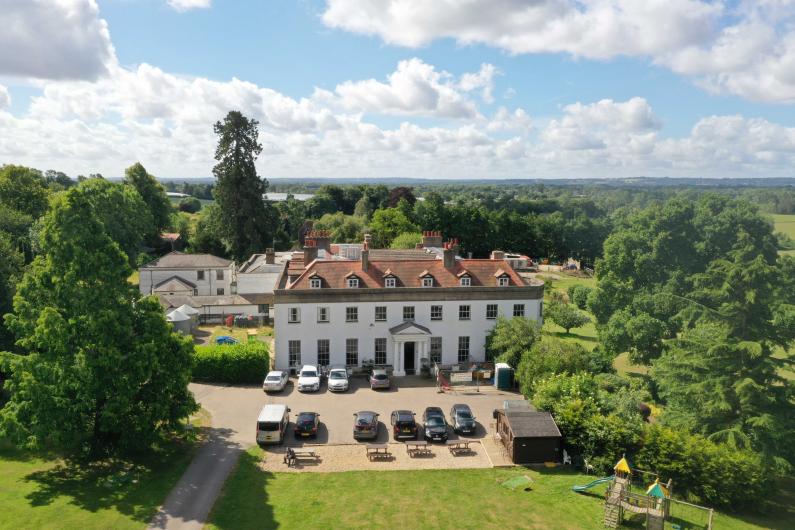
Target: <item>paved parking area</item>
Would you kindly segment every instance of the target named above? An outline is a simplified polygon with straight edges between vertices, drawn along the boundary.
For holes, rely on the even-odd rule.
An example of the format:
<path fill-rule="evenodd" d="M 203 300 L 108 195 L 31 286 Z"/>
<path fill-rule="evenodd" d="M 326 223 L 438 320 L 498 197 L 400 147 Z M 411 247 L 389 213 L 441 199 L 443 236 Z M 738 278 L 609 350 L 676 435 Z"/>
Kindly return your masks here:
<path fill-rule="evenodd" d="M 346 393 L 334 393 L 327 390 L 324 382 L 320 391 L 313 393 L 299 393 L 291 383 L 282 393 L 261 395 L 261 406 L 267 403 L 284 403 L 291 409 L 291 420 L 301 411 L 319 412 L 321 422 L 316 440 L 296 440 L 290 431 L 286 442 L 291 445 L 326 443 L 336 444 L 357 443 L 384 443 L 391 441 L 390 428 L 390 414 L 392 410 L 407 409 L 416 413 L 416 421 L 421 424 L 423 410 L 429 406 L 440 406 L 449 420 L 449 412 L 453 404 L 464 403 L 469 405 L 478 423 L 477 433 L 466 438 L 482 438 L 486 436 L 489 424 L 493 421 L 492 413 L 495 408 L 501 408 L 504 399 L 518 399 L 517 393 L 498 391 L 492 387 L 483 387 L 481 392 L 472 391 L 438 393 L 432 380 L 415 377 L 393 378 L 391 390 L 371 390 L 365 378 L 354 377 L 350 379 L 351 387 Z M 357 442 L 353 437 L 353 413 L 362 410 L 370 410 L 379 413 L 379 432 L 377 440 Z M 450 439 L 457 439 L 458 435 L 449 430 Z"/>

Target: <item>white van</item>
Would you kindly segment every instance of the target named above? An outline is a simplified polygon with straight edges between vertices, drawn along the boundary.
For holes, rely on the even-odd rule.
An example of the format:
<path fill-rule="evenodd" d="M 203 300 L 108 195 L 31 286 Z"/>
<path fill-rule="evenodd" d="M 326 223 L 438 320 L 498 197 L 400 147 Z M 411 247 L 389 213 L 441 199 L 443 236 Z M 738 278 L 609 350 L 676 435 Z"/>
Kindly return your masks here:
<path fill-rule="evenodd" d="M 273 443 L 277 444 L 283 442 L 289 421 L 289 414 L 290 410 L 285 404 L 270 404 L 263 407 L 257 419 L 256 436 L 256 443 L 261 444 Z"/>

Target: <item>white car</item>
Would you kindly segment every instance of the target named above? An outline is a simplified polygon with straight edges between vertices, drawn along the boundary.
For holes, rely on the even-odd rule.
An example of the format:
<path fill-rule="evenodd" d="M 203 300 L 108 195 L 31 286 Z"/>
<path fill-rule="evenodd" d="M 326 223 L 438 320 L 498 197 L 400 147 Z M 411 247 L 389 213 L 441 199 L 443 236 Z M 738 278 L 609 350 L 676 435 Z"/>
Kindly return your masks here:
<path fill-rule="evenodd" d="M 349 387 L 347 368 L 332 368 L 328 374 L 328 387 L 329 391 L 336 391 L 343 392 L 347 391 Z"/>
<path fill-rule="evenodd" d="M 288 373 L 285 371 L 270 371 L 265 378 L 263 382 L 263 391 L 268 392 L 279 392 L 284 390 L 288 382 Z"/>
<path fill-rule="evenodd" d="M 297 387 L 298 391 L 303 392 L 310 392 L 320 390 L 320 374 L 317 367 L 313 365 L 305 365 L 300 369 Z"/>

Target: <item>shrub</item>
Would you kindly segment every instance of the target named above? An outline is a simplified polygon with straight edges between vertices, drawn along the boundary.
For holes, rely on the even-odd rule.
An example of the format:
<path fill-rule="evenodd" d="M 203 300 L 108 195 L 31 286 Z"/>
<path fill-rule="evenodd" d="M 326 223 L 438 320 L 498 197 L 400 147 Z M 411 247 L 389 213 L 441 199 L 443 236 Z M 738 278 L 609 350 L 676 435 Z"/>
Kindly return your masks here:
<path fill-rule="evenodd" d="M 590 295 L 593 290 L 592 288 L 584 285 L 575 284 L 568 287 L 567 291 L 569 302 L 584 311 L 587 307 L 587 302 Z"/>
<path fill-rule="evenodd" d="M 589 354 L 578 344 L 549 337 L 544 337 L 539 341 L 535 342 L 530 349 L 521 353 L 521 360 L 518 364 L 516 374 L 521 386 L 522 393 L 529 398 L 533 394 L 534 382 L 555 373 L 567 373 L 571 374 L 588 370 L 591 366 Z"/>
<path fill-rule="evenodd" d="M 193 379 L 199 381 L 226 383 L 260 383 L 268 370 L 269 362 L 269 355 L 267 345 L 257 340 L 242 344 L 196 346 L 195 351 L 195 365 L 193 371 Z"/>
<path fill-rule="evenodd" d="M 685 495 L 698 502 L 725 508 L 738 508 L 759 505 L 771 492 L 775 486 L 775 479 L 761 455 L 751 451 L 733 448 L 726 444 L 713 442 L 701 436 L 657 425 L 651 425 L 646 428 L 642 447 L 635 458 L 635 466 L 658 473 L 663 480 L 673 479 L 674 491 L 681 495 Z"/>
<path fill-rule="evenodd" d="M 186 197 L 181 199 L 178 205 L 179 210 L 184 212 L 191 213 L 196 213 L 201 210 L 202 205 L 198 198 L 192 197 Z"/>
<path fill-rule="evenodd" d="M 486 357 L 488 361 L 494 360 L 507 363 L 513 368 L 517 368 L 524 353 L 530 350 L 540 335 L 536 321 L 520 317 L 507 318 L 503 316 L 499 316 L 495 325 L 486 337 Z"/>

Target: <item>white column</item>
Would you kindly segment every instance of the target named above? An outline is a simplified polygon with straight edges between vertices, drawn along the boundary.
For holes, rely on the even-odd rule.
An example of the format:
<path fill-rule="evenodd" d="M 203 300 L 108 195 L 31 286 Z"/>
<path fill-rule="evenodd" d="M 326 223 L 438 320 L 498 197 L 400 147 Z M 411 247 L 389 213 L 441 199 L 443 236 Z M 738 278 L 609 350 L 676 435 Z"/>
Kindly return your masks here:
<path fill-rule="evenodd" d="M 404 376 L 405 372 L 403 371 L 402 354 L 402 342 L 394 341 L 394 366 L 393 375 L 398 376 Z"/>

